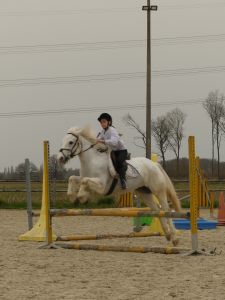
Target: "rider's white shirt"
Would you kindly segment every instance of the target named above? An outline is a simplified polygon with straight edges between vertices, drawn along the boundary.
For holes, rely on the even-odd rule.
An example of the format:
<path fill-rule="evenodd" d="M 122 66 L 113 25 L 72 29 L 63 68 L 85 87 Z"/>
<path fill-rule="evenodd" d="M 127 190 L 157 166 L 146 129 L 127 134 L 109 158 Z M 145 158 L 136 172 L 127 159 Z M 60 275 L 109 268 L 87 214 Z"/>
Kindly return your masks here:
<path fill-rule="evenodd" d="M 111 149 L 115 151 L 118 150 L 124 150 L 126 149 L 125 145 L 123 141 L 118 134 L 115 128 L 110 126 L 107 130 L 104 129 L 99 133 L 98 138 L 104 140 L 106 145 L 108 145 Z"/>

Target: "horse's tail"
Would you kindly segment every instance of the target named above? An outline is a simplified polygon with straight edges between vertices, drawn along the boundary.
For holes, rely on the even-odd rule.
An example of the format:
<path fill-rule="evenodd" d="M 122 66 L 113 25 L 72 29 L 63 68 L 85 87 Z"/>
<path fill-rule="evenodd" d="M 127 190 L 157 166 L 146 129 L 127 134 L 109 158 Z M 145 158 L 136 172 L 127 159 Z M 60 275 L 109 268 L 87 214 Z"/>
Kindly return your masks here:
<path fill-rule="evenodd" d="M 158 164 L 165 177 L 167 184 L 167 195 L 168 199 L 171 203 L 173 208 L 178 212 L 181 212 L 181 205 L 176 192 L 172 182 L 171 181 L 169 177 L 163 168 L 160 164 Z"/>

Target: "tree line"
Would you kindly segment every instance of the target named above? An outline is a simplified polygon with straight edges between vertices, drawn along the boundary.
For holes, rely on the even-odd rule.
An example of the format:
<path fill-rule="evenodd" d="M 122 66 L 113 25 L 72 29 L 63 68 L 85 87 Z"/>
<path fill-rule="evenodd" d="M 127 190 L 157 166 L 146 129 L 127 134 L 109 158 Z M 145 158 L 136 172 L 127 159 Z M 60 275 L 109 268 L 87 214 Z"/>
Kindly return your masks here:
<path fill-rule="evenodd" d="M 159 116 L 152 121 L 152 136 L 155 142 L 156 150 L 160 157 L 164 168 L 170 173 L 172 163 L 173 175 L 175 173 L 177 177 L 182 176 L 181 171 L 181 164 L 182 160 L 180 159 L 182 143 L 185 136 L 184 131 L 184 126 L 186 118 L 186 114 L 178 108 L 176 108 L 163 115 Z M 202 105 L 210 120 L 211 124 L 211 170 L 209 174 L 207 166 L 207 172 L 210 177 L 224 178 L 224 174 L 221 173 L 222 165 L 220 161 L 220 156 L 221 144 L 225 136 L 225 96 L 217 90 L 215 91 L 211 91 L 203 102 Z M 134 137 L 134 144 L 139 147 L 146 148 L 146 134 L 131 114 L 127 113 L 123 119 L 126 125 L 136 130 L 138 135 Z M 171 160 L 170 163 L 166 162 L 166 155 L 169 151 L 174 154 L 175 160 Z M 176 169 L 174 171 L 174 164 Z"/>
<path fill-rule="evenodd" d="M 163 166 L 170 176 L 175 178 L 184 177 L 188 177 L 188 159 L 181 158 L 181 154 L 182 144 L 185 137 L 184 127 L 186 118 L 186 114 L 178 108 L 176 108 L 164 114 L 159 116 L 152 121 L 152 136 L 154 140 L 157 154 L 159 155 Z M 217 90 L 215 91 L 211 91 L 203 102 L 202 107 L 207 114 L 211 123 L 211 132 L 205 134 L 211 134 L 211 159 L 200 159 L 201 165 L 207 176 L 213 178 L 225 178 L 225 163 L 220 163 L 221 146 L 225 136 L 225 96 Z M 55 155 L 50 157 L 50 174 L 53 179 L 64 180 L 73 175 L 79 175 L 79 169 L 67 169 L 58 163 Z M 140 126 L 132 115 L 128 113 L 123 118 L 125 124 L 134 129 L 137 134 L 134 138 L 134 144 L 138 147 L 146 148 L 146 133 Z M 21 163 L 15 167 L 5 168 L 4 172 L 0 173 L 0 180 L 25 180 L 25 163 Z M 43 167 L 41 166 L 38 168 L 35 164 L 30 162 L 31 173 L 33 180 L 42 180 Z M 174 156 L 174 159 L 167 161 L 166 156 L 168 152 L 172 152 Z"/>
<path fill-rule="evenodd" d="M 56 158 L 56 155 L 54 155 L 49 157 L 49 173 L 50 179 L 62 180 L 66 180 L 72 175 L 79 175 L 79 169 L 71 169 L 73 168 L 66 169 L 63 165 L 59 164 Z M 15 167 L 16 168 L 12 167 L 4 168 L 4 172 L 0 172 L 0 179 L 3 180 L 25 180 L 26 176 L 26 173 L 25 162 L 23 162 L 19 164 Z M 42 180 L 43 172 L 43 166 L 42 164 L 39 168 L 32 162 L 30 162 L 30 172 L 31 180 L 35 180 L 40 181 Z"/>

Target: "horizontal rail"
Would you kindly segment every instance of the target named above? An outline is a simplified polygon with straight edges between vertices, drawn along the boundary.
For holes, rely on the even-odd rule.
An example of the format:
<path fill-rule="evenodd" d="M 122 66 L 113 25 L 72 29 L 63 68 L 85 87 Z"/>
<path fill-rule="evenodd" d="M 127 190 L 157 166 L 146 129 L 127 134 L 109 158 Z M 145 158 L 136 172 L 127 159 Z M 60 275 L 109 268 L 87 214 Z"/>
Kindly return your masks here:
<path fill-rule="evenodd" d="M 124 252 L 145 253 L 150 252 L 154 253 L 169 254 L 178 254 L 183 253 L 189 250 L 190 249 L 183 248 L 169 247 L 144 247 L 140 246 L 134 247 L 121 246 L 103 245 L 86 244 L 70 243 L 55 243 L 56 246 L 66 249 L 87 250 L 109 251 L 120 252 Z"/>
<path fill-rule="evenodd" d="M 26 189 L 0 189 L 0 193 L 3 192 L 3 193 L 6 192 L 10 193 L 11 192 L 23 192 L 23 193 L 27 192 Z M 208 189 L 209 192 L 216 192 L 225 191 L 225 188 L 217 188 L 219 189 L 211 188 L 213 189 Z M 58 190 L 53 190 L 49 192 L 66 193 L 67 191 L 67 189 L 56 189 Z M 188 193 L 189 191 L 189 189 L 176 189 L 176 192 L 179 193 Z M 37 193 L 35 192 L 41 193 L 42 191 L 42 189 L 34 189 L 30 191 L 33 193 Z"/>
<path fill-rule="evenodd" d="M 217 188 L 212 188 L 210 189 L 209 187 L 208 191 L 210 192 L 214 192 L 225 191 L 225 188 L 221 188 L 215 189 Z M 191 190 L 187 189 L 176 189 L 176 192 L 179 193 L 183 192 L 187 193 Z"/>
<path fill-rule="evenodd" d="M 159 232 L 130 232 L 132 233 L 124 234 L 106 234 L 88 235 L 74 235 L 62 236 L 58 236 L 56 240 L 59 241 L 70 241 L 89 240 L 96 240 L 107 239 L 126 238 L 135 238 L 148 237 L 157 236 L 161 236 L 163 235 Z"/>
<path fill-rule="evenodd" d="M 149 207 L 140 208 L 134 207 L 126 207 L 124 208 L 119 208 L 118 209 L 126 211 L 129 210 L 134 210 L 147 211 L 151 211 Z M 50 211 L 58 211 L 56 212 L 61 211 L 81 211 L 86 210 L 84 209 L 79 209 L 81 210 L 73 209 L 53 209 Z M 40 216 L 40 212 L 37 212 L 33 211 L 32 214 L 33 217 L 37 217 Z M 59 215 L 56 213 L 58 215 L 53 215 L 57 217 L 66 216 L 67 216 L 67 214 L 65 215 Z M 110 210 L 110 208 L 107 208 L 107 210 Z M 104 209 L 100 209 L 98 210 L 102 210 Z M 68 216 L 72 216 L 74 215 L 70 215 Z M 85 209 L 87 210 L 89 210 L 89 209 Z M 116 209 L 117 209 L 117 208 L 113 208 Z M 76 215 L 77 217 L 77 214 Z"/>
<path fill-rule="evenodd" d="M 7 179 L 0 179 L 0 183 L 25 183 L 25 180 L 23 179 L 17 179 L 13 180 Z M 187 179 L 172 179 L 170 180 L 174 183 L 189 183 L 189 180 Z M 211 183 L 225 183 L 225 179 L 217 180 L 219 179 L 208 179 L 208 182 Z M 50 180 L 50 182 L 59 183 L 68 183 L 68 180 L 62 180 L 58 179 L 56 180 L 52 179 L 54 180 Z M 31 183 L 42 183 L 42 180 L 31 180 Z M 80 175 L 75 175 L 78 176 Z"/>
<path fill-rule="evenodd" d="M 10 180 L 4 179 L 6 180 L 0 179 L 0 183 L 25 183 L 25 180 L 24 179 L 12 180 L 8 179 Z M 52 179 L 54 180 L 49 181 L 52 182 L 54 181 L 56 183 L 66 183 L 69 181 L 67 180 L 56 180 Z M 31 183 L 42 183 L 42 180 L 31 180 Z"/>
<path fill-rule="evenodd" d="M 128 208 L 130 209 L 118 208 L 114 208 L 112 209 L 82 209 L 78 210 L 74 209 L 52 209 L 50 210 L 50 214 L 52 217 L 57 216 L 59 217 L 64 216 L 103 216 L 124 217 L 137 217 L 150 216 L 155 217 L 176 218 L 182 218 L 189 219 L 191 214 L 187 213 L 176 212 L 160 211 L 151 211 L 148 207 L 146 211 L 146 208 L 134 209 Z"/>
<path fill-rule="evenodd" d="M 0 189 L 0 192 L 10 192 L 8 193 L 13 192 L 24 192 L 24 193 L 28 191 L 25 189 Z M 67 192 L 67 189 L 59 189 L 61 190 L 56 190 L 50 192 L 65 192 L 63 193 Z M 36 190 L 31 190 L 32 193 L 38 192 L 39 193 L 43 192 L 42 191 L 42 189 L 34 189 Z"/>

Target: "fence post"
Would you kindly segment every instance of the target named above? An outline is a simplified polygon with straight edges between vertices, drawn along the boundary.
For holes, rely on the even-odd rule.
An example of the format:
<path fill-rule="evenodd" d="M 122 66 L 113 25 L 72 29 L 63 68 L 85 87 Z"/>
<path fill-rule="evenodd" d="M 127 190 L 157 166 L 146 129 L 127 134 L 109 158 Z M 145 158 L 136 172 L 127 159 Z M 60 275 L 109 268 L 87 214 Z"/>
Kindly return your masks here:
<path fill-rule="evenodd" d="M 26 184 L 27 202 L 27 206 L 28 224 L 28 228 L 30 231 L 33 227 L 32 209 L 32 201 L 31 188 L 30 169 L 30 164 L 29 159 L 25 159 L 25 168 Z"/>
<path fill-rule="evenodd" d="M 45 199 L 46 199 L 45 203 L 45 207 L 46 215 L 45 213 L 46 223 L 46 241 L 49 246 L 52 242 L 52 230 L 50 212 L 49 185 L 49 143 L 48 141 L 44 141 L 44 159 L 43 170 L 44 184 L 43 189 Z"/>

